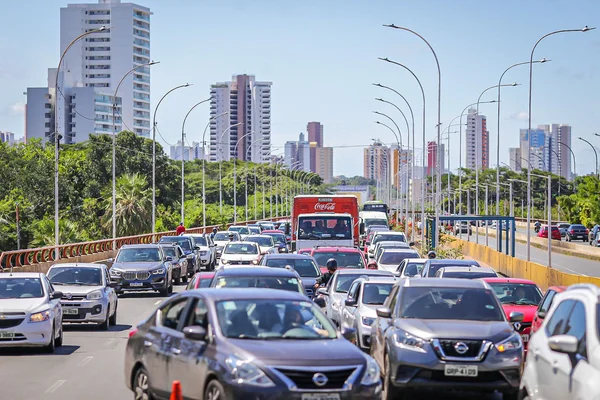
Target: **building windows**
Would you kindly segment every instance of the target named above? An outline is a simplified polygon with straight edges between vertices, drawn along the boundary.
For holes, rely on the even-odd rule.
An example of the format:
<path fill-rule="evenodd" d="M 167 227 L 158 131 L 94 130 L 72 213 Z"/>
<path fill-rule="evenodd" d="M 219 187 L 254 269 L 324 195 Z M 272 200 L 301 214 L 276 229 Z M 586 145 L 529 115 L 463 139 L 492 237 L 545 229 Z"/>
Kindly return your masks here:
<path fill-rule="evenodd" d="M 110 24 L 110 19 L 95 19 L 93 20 L 87 20 L 86 23 L 89 24 L 106 25 Z"/>
<path fill-rule="evenodd" d="M 110 51 L 110 47 L 108 46 L 103 46 L 101 47 L 86 47 L 86 50 L 91 51 Z"/>

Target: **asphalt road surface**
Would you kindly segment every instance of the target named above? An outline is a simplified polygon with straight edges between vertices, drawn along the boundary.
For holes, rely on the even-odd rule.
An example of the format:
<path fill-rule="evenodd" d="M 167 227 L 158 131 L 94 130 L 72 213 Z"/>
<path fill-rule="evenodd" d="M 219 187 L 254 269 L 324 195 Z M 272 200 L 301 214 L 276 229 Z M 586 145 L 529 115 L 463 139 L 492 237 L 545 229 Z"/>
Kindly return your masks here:
<path fill-rule="evenodd" d="M 130 328 L 151 313 L 164 298 L 152 293 L 135 293 L 119 297 L 118 324 L 107 331 L 99 331 L 95 325 L 75 324 L 65 325 L 64 344 L 53 355 L 43 354 L 34 349 L 8 349 L 0 350 L 0 363 L 2 370 L 0 377 L 1 399 L 12 400 L 37 399 L 52 400 L 110 400 L 132 399 L 133 395 L 126 387 L 124 381 L 124 352 Z M 501 399 L 501 394 L 492 394 L 485 396 L 475 393 L 444 394 L 432 392 L 426 392 L 411 398 L 460 400 L 464 399 Z M 178 291 L 183 290 L 183 285 L 174 289 Z"/>
<path fill-rule="evenodd" d="M 600 277 L 600 262 L 579 257 L 566 255 L 552 251 L 552 267 L 560 271 L 573 274 L 578 274 L 588 276 Z M 548 262 L 547 250 L 531 246 L 531 261 L 547 266 Z M 527 259 L 527 245 L 524 243 L 515 242 L 515 257 L 525 260 Z M 488 243 L 491 248 L 497 249 L 497 239 L 489 236 Z M 479 233 L 479 244 L 485 245 L 485 233 Z M 475 235 L 472 235 L 470 240 L 475 242 Z M 504 235 L 503 236 L 503 252 L 505 248 Z M 467 235 L 463 234 L 463 240 L 467 240 Z"/>

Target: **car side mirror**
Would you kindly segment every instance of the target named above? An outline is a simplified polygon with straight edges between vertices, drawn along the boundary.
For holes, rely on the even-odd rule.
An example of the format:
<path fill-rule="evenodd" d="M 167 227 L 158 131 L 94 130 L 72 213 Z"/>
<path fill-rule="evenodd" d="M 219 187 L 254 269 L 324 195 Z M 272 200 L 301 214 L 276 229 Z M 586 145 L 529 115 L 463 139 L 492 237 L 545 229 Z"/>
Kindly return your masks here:
<path fill-rule="evenodd" d="M 117 288 L 119 284 L 117 283 L 119 282 L 109 282 L 107 286 L 111 288 Z"/>
<path fill-rule="evenodd" d="M 326 307 L 326 303 L 324 299 L 320 297 L 317 297 L 313 299 L 313 301 L 314 303 L 321 308 L 325 308 Z"/>
<path fill-rule="evenodd" d="M 114 258 L 108 258 L 107 261 L 109 263 L 113 263 L 114 262 Z"/>
<path fill-rule="evenodd" d="M 169 262 L 173 261 L 173 257 L 171 256 L 166 256 L 165 259 L 165 261 Z"/>
<path fill-rule="evenodd" d="M 342 337 L 353 343 L 356 343 L 357 338 L 356 331 L 354 328 L 344 328 L 341 333 Z"/>
<path fill-rule="evenodd" d="M 576 353 L 578 348 L 578 342 L 577 338 L 571 335 L 557 335 L 551 336 L 548 340 L 548 344 L 551 350 L 557 352 L 571 355 Z"/>
<path fill-rule="evenodd" d="M 195 251 L 196 250 L 200 250 L 202 248 L 199 246 L 194 246 Z"/>
<path fill-rule="evenodd" d="M 59 291 L 56 291 L 52 293 L 51 298 L 54 299 L 61 299 L 63 297 L 63 293 Z"/>
<path fill-rule="evenodd" d="M 389 319 L 390 318 L 392 313 L 390 308 L 386 307 L 381 307 L 376 310 L 376 313 L 378 317 Z"/>
<path fill-rule="evenodd" d="M 349 299 L 345 299 L 345 305 L 349 307 L 355 307 L 356 305 L 356 301 L 353 299 L 347 298 Z"/>
<path fill-rule="evenodd" d="M 367 269 L 377 270 L 378 268 L 377 262 L 373 261 L 369 263 L 368 262 Z"/>
<path fill-rule="evenodd" d="M 415 242 L 409 242 L 409 246 L 411 246 L 411 247 L 415 245 Z"/>
<path fill-rule="evenodd" d="M 520 312 L 512 311 L 509 315 L 509 322 L 513 323 L 516 322 L 522 322 L 524 318 L 524 314 Z"/>
<path fill-rule="evenodd" d="M 183 329 L 183 332 L 186 339 L 197 341 L 206 341 L 207 331 L 204 327 L 199 326 L 188 326 Z"/>
<path fill-rule="evenodd" d="M 325 296 L 329 296 L 329 293 L 328 293 L 326 288 L 320 288 L 317 290 L 317 294 L 323 295 Z"/>
<path fill-rule="evenodd" d="M 546 312 L 544 311 L 541 311 L 537 312 L 537 317 L 541 319 L 544 319 L 546 316 Z"/>

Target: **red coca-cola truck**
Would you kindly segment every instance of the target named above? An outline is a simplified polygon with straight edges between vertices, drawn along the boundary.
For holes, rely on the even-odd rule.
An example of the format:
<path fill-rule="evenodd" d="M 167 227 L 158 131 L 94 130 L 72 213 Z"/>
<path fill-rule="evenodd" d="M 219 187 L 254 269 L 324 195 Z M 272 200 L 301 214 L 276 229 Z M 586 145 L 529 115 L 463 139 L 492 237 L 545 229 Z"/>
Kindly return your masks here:
<path fill-rule="evenodd" d="M 301 195 L 294 198 L 291 217 L 292 245 L 296 250 L 318 246 L 344 246 L 349 247 L 358 246 L 361 228 L 359 220 L 359 207 L 357 197 L 352 195 Z"/>

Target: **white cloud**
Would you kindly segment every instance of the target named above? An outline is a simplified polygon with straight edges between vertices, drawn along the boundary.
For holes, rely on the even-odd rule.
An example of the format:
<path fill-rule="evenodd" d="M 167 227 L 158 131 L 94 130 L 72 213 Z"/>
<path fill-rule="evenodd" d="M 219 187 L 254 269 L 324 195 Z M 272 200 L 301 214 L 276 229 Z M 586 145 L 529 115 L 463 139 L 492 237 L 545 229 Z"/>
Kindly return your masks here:
<path fill-rule="evenodd" d="M 25 111 L 25 103 L 18 102 L 13 104 L 9 107 L 10 109 L 10 114 L 14 116 L 17 116 L 24 115 Z"/>
<path fill-rule="evenodd" d="M 510 114 L 508 119 L 522 121 L 528 120 L 528 112 L 524 111 L 520 111 L 520 112 Z"/>

